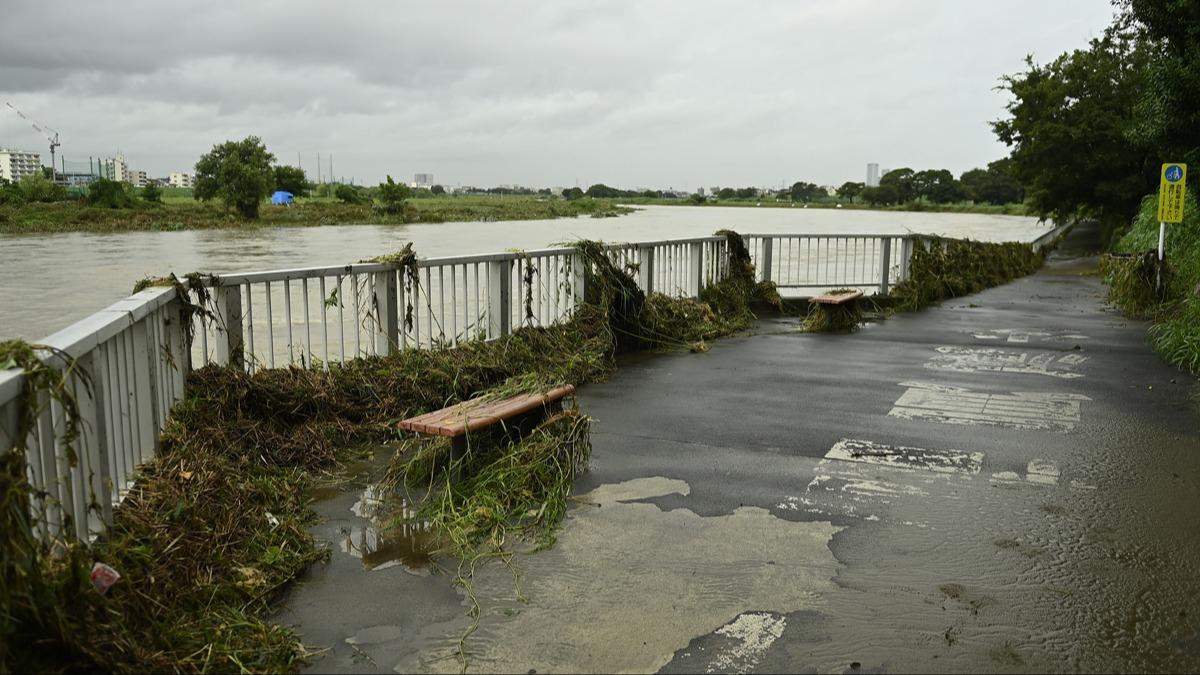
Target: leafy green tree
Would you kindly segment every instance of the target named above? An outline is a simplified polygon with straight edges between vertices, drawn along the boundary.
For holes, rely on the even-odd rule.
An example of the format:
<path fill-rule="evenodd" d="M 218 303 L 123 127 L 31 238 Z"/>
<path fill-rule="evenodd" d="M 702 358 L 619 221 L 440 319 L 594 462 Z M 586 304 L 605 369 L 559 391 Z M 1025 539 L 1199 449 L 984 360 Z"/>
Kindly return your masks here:
<path fill-rule="evenodd" d="M 334 196 L 343 203 L 348 204 L 360 204 L 364 202 L 365 198 L 355 186 L 347 184 L 338 184 L 334 191 Z"/>
<path fill-rule="evenodd" d="M 303 169 L 286 165 L 274 166 L 275 190 L 286 191 L 298 197 L 307 195 L 310 189 L 310 184 Z"/>
<path fill-rule="evenodd" d="M 880 187 L 888 186 L 894 190 L 887 195 L 894 198 L 887 203 L 904 203 L 916 199 L 918 195 L 914 171 L 909 167 L 891 170 L 880 178 Z"/>
<path fill-rule="evenodd" d="M 882 181 L 880 186 L 870 187 L 863 188 L 862 196 L 863 200 L 869 204 L 879 206 L 901 203 L 899 192 L 896 186 L 892 184 L 883 184 Z"/>
<path fill-rule="evenodd" d="M 585 196 L 584 192 L 578 187 L 573 187 L 562 190 L 562 196 L 569 201 L 573 201 L 581 198 Z"/>
<path fill-rule="evenodd" d="M 0 205 L 5 205 L 18 206 L 24 204 L 26 200 L 24 193 L 17 184 L 0 177 Z"/>
<path fill-rule="evenodd" d="M 850 203 L 854 203 L 854 199 L 862 194 L 866 184 L 859 182 L 847 181 L 836 189 L 837 196 L 847 199 Z"/>
<path fill-rule="evenodd" d="M 21 178 L 19 185 L 26 202 L 51 202 L 63 200 L 66 195 L 64 188 L 53 182 L 43 173 L 39 172 Z"/>
<path fill-rule="evenodd" d="M 1159 153 L 1133 141 L 1154 50 L 1118 23 L 1090 42 L 1088 48 L 1062 55 L 1044 66 L 1027 57 L 1027 71 L 1002 78 L 1002 86 L 1013 98 L 1007 106 L 1009 117 L 991 124 L 999 139 L 1012 148 L 1012 174 L 1026 188 L 1030 205 L 1043 217 L 1069 218 L 1080 214 L 1098 218 L 1110 228 L 1125 223 L 1135 213 L 1142 197 L 1154 188 Z"/>
<path fill-rule="evenodd" d="M 734 199 L 737 195 L 737 190 L 730 188 L 726 187 L 720 189 L 715 195 L 720 199 Z"/>
<path fill-rule="evenodd" d="M 601 183 L 601 184 L 592 184 L 585 192 L 587 196 L 595 198 L 615 198 L 621 196 L 620 191 L 616 189 Z"/>
<path fill-rule="evenodd" d="M 942 204 L 960 201 L 965 197 L 961 186 L 950 171 L 944 170 L 926 170 L 915 173 L 913 177 L 913 187 L 916 198 L 923 198 L 931 202 Z"/>
<path fill-rule="evenodd" d="M 251 136 L 239 141 L 229 141 L 213 147 L 212 151 L 202 156 L 195 166 L 196 173 L 193 194 L 195 199 L 205 201 L 218 198 L 247 218 L 257 218 L 260 204 L 274 190 L 275 178 L 272 163 L 275 158 L 257 136 Z"/>
<path fill-rule="evenodd" d="M 707 201 L 705 196 L 701 194 L 697 193 L 690 194 L 689 200 L 694 204 L 703 204 Z"/>
<path fill-rule="evenodd" d="M 964 172 L 960 178 L 964 197 L 978 203 L 987 203 L 999 205 L 1022 202 L 1025 196 L 1024 189 L 1012 174 L 1012 161 L 1009 157 L 989 163 L 987 169 L 974 169 Z"/>
<path fill-rule="evenodd" d="M 144 201 L 151 203 L 161 203 L 162 199 L 162 191 L 158 184 L 152 181 L 146 184 L 142 189 L 141 196 Z"/>
<path fill-rule="evenodd" d="M 126 183 L 116 181 L 100 177 L 92 181 L 88 188 L 88 201 L 90 205 L 114 209 L 131 208 L 135 202 L 132 192 L 132 186 Z"/>
<path fill-rule="evenodd" d="M 828 195 L 827 191 L 813 183 L 800 181 L 793 184 L 788 190 L 788 194 L 793 201 L 804 202 L 810 202 L 816 199 L 827 197 Z"/>
<path fill-rule="evenodd" d="M 388 175 L 385 182 L 379 184 L 378 191 L 378 196 L 382 204 L 383 210 L 389 213 L 398 213 L 402 211 L 407 200 L 411 194 L 410 188 L 404 183 L 397 183 L 393 181 L 392 177 Z"/>
<path fill-rule="evenodd" d="M 1142 99 L 1138 104 L 1133 136 L 1138 143 L 1158 150 L 1160 161 L 1183 161 L 1192 166 L 1200 166 L 1200 0 L 1121 0 L 1126 16 L 1143 41 L 1150 43 L 1155 55 L 1149 66 Z"/>
<path fill-rule="evenodd" d="M 444 195 L 446 192 L 445 188 L 441 185 L 433 185 L 431 188 L 431 193 L 434 195 Z"/>

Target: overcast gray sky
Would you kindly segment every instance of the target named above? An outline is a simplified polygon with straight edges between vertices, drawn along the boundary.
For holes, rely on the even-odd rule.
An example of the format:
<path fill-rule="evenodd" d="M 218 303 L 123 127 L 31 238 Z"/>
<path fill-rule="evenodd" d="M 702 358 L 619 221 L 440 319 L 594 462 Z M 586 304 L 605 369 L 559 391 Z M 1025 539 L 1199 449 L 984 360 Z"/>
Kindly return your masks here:
<path fill-rule="evenodd" d="M 445 185 L 518 183 L 538 187 L 604 182 L 623 187 L 765 186 L 804 179 L 828 185 L 864 179 L 865 163 L 963 171 L 1007 154 L 986 125 L 1003 113 L 1004 95 L 993 90 L 999 75 L 1019 70 L 1028 52 L 1043 62 L 1100 34 L 1113 14 L 1107 0 L 947 0 L 779 2 L 548 0 L 544 2 L 314 2 L 309 0 L 218 2 L 4 0 L 0 13 L 0 98 L 59 131 L 68 160 L 120 153 L 154 177 L 191 169 L 199 155 L 219 141 L 259 134 L 282 163 L 301 162 L 315 179 L 316 152 L 333 155 L 335 173 L 365 183 L 427 171 Z M 0 145 L 48 152 L 40 136 L 0 103 Z"/>

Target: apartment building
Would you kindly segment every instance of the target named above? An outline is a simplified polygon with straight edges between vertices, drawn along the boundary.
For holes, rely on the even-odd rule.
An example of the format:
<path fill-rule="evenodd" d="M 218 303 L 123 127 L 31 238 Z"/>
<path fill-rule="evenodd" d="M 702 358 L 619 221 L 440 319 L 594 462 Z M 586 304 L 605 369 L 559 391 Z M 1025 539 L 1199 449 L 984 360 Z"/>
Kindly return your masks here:
<path fill-rule="evenodd" d="M 40 172 L 42 168 L 39 153 L 0 148 L 0 178 L 10 181 L 15 182 L 26 176 L 30 176 Z"/>

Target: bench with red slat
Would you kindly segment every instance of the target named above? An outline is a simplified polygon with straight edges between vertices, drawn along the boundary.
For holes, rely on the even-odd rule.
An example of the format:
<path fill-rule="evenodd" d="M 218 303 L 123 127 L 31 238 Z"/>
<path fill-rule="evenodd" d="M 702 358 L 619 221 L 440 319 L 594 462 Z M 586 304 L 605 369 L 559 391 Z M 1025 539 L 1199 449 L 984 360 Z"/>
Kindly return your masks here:
<path fill-rule="evenodd" d="M 493 401 L 474 399 L 401 421 L 399 427 L 409 431 L 453 438 L 462 436 L 470 432 L 492 425 L 557 401 L 575 392 L 574 385 L 563 385 L 542 393 L 531 393 Z"/>
<path fill-rule="evenodd" d="M 838 305 L 844 304 L 859 298 L 865 294 L 860 290 L 855 290 L 836 293 L 829 293 L 813 297 L 809 301 L 815 304 Z"/>

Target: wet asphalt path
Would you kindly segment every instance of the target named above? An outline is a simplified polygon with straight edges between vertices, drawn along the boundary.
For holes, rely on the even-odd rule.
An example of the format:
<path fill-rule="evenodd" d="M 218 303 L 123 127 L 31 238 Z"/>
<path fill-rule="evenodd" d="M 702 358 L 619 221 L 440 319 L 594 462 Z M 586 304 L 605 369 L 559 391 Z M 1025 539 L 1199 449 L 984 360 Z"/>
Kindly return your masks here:
<path fill-rule="evenodd" d="M 1092 258 L 1078 257 L 1089 233 L 1080 232 L 1037 275 L 919 313 L 897 316 L 848 335 L 802 335 L 793 321 L 765 321 L 755 335 L 717 342 L 709 353 L 629 358 L 610 382 L 582 388 L 580 406 L 595 418 L 593 466 L 576 487 L 581 504 L 570 513 L 555 549 L 521 558 L 523 600 L 517 600 L 511 573 L 495 570 L 477 575 L 481 625 L 466 645 L 471 671 L 864 672 L 947 671 L 1196 671 L 1200 657 L 1200 417 L 1190 396 L 1195 380 L 1162 364 L 1144 343 L 1145 327 L 1106 308 Z M 395 568 L 367 572 L 335 548 L 332 559 L 292 594 L 279 620 L 296 625 L 307 641 L 333 647 L 314 669 L 349 671 L 459 670 L 454 648 L 466 625 L 463 602 L 444 576 L 420 576 Z M 334 542 L 348 526 L 348 504 L 324 503 L 327 522 L 317 534 Z"/>

